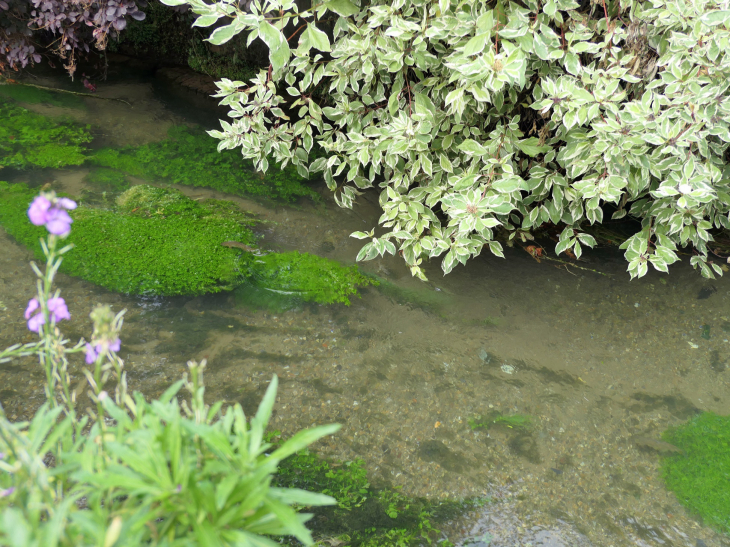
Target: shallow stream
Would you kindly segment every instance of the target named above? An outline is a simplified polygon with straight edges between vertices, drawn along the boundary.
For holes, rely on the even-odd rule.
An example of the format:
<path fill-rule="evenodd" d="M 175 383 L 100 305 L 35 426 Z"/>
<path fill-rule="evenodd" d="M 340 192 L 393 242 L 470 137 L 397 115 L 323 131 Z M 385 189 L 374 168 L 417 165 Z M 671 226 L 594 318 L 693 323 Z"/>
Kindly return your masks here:
<path fill-rule="evenodd" d="M 378 275 L 392 285 L 366 289 L 349 307 L 305 305 L 280 313 L 245 308 L 233 294 L 188 298 L 150 299 L 114 294 L 74 278 L 59 275 L 59 284 L 73 318 L 63 330 L 72 340 L 90 334 L 88 315 L 95 303 L 108 302 L 116 310 L 127 308 L 121 346 L 132 389 L 157 396 L 186 370 L 187 359 L 207 359 L 206 398 L 240 402 L 247 413 L 253 412 L 274 372 L 281 383 L 273 426 L 288 434 L 310 425 L 334 422 L 344 424 L 339 434 L 315 446 L 318 453 L 343 460 L 363 457 L 372 480 L 402 486 L 405 494 L 438 498 L 488 496 L 492 501 L 447 531 L 451 540 L 477 546 L 722 546 L 730 542 L 693 519 L 661 483 L 659 454 L 634 442 L 636 437 L 659 439 L 662 431 L 704 410 L 730 414 L 730 279 L 705 280 L 689 266 L 688 255 L 665 276 L 654 273 L 630 282 L 621 252 L 607 248 L 587 254 L 579 269 L 535 259 L 521 249 L 511 249 L 504 260 L 486 254 L 443 278 L 437 261 L 427 266 L 428 284 L 413 279 L 399 256 L 361 264 L 363 271 Z M 214 103 L 149 76 L 131 78 L 122 64 L 98 90 L 100 96 L 125 98 L 130 104 L 85 98 L 86 109 L 62 112 L 92 126 L 103 146 L 124 146 L 163 139 L 172 124 L 201 123 L 213 128 L 220 113 Z M 259 216 L 263 248 L 306 251 L 352 264 L 361 243 L 348 234 L 375 226 L 380 213 L 375 193 L 362 196 L 352 212 L 337 207 L 323 183 L 317 185 L 322 203 L 301 202 L 294 207 L 274 206 L 198 188 L 178 187 L 195 198 L 226 197 Z M 35 286 L 27 252 L 0 229 L 0 345 L 32 340 L 22 315 Z M 31 360 L 0 365 L 0 399 L 12 419 L 25 419 L 44 401 L 42 372 Z M 495 411 L 533 415 L 536 425 L 530 434 L 507 428 L 473 432 L 466 420 Z M 33 182 L 53 182 L 54 188 L 78 195 L 84 188 L 85 167 L 32 174 Z M 59 107 L 31 105 L 38 113 L 59 114 Z M 63 80 L 40 76 L 36 83 L 61 86 Z"/>

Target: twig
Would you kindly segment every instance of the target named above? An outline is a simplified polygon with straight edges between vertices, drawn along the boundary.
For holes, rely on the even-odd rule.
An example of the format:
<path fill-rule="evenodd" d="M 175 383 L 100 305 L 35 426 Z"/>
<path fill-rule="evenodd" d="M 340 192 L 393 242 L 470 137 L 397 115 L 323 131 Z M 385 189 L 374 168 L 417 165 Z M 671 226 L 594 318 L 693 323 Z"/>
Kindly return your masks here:
<path fill-rule="evenodd" d="M 14 82 L 12 83 L 5 83 L 0 85 L 15 85 L 26 86 L 59 93 L 63 93 L 86 97 L 103 100 L 109 100 L 121 102 L 131 107 L 132 105 L 128 102 L 120 98 L 104 97 L 89 93 L 84 93 L 66 90 L 45 86 L 27 83 Z"/>
<path fill-rule="evenodd" d="M 605 273 L 594 269 L 578 266 L 572 263 L 568 262 L 559 259 L 555 259 L 544 255 L 539 258 L 550 261 L 559 263 L 563 265 L 567 268 L 568 266 L 572 267 L 586 271 L 592 272 L 603 276 L 610 277 L 613 275 L 611 274 Z M 560 268 L 560 266 L 557 267 Z"/>

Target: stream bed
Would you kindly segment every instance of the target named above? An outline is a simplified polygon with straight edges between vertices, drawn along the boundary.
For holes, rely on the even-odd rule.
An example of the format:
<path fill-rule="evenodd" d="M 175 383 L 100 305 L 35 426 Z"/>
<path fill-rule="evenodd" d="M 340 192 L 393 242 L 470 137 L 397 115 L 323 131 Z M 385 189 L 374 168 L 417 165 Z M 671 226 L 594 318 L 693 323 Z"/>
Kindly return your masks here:
<path fill-rule="evenodd" d="M 583 270 L 535 258 L 515 247 L 502 260 L 486 253 L 444 277 L 436 260 L 427 266 L 428 284 L 414 279 L 399 256 L 361 263 L 361 269 L 388 282 L 365 290 L 349 306 L 304 304 L 282 312 L 247 308 L 235 292 L 201 297 L 149 298 L 119 295 L 62 274 L 57 281 L 73 318 L 61 326 L 71 340 L 90 335 L 88 315 L 96 303 L 109 303 L 115 310 L 126 309 L 121 349 L 131 388 L 156 397 L 185 372 L 187 359 L 206 359 L 206 399 L 240 402 L 247 414 L 254 412 L 274 372 L 280 377 L 280 387 L 272 425 L 287 435 L 307 426 L 335 422 L 344 424 L 339 433 L 314 445 L 317 453 L 342 460 L 364 458 L 371 480 L 401 487 L 404 494 L 434 498 L 487 497 L 491 502 L 443 530 L 455 544 L 477 546 L 728 546 L 730 540 L 697 522 L 662 485 L 659 453 L 634 442 L 637 437 L 659 439 L 662 431 L 703 411 L 730 414 L 730 280 L 705 280 L 689 266 L 688 255 L 665 276 L 654 272 L 630 282 L 623 255 L 616 249 L 599 249 L 584 256 Z M 164 139 L 172 124 L 201 123 L 212 129 L 223 114 L 212 102 L 147 75 L 132 78 L 134 67 L 119 66 L 99 88 L 99 96 L 123 98 L 131 104 L 84 98 L 86 108 L 62 113 L 91 125 L 103 146 L 126 146 Z M 316 185 L 321 203 L 304 200 L 293 206 L 278 206 L 198 188 L 174 186 L 193 198 L 229 198 L 260 218 L 261 248 L 305 251 L 352 264 L 362 243 L 348 234 L 374 227 L 380 214 L 375 192 L 362 195 L 352 211 L 338 208 L 323 183 Z M 22 313 L 35 290 L 29 252 L 0 230 L 0 345 L 31 341 Z M 0 398 L 11 420 L 27 419 L 44 400 L 42 370 L 30 359 L 0 365 Z M 14 175 L 11 181 L 52 182 L 54 189 L 80 195 L 87 167 Z M 535 425 L 529 433 L 507 427 L 473 431 L 467 420 L 495 412 L 532 415 Z M 31 104 L 37 113 L 58 114 L 64 108 Z M 63 77 L 38 76 L 37 83 L 62 86 Z M 79 361 L 74 370 L 74 381 L 84 382 Z"/>

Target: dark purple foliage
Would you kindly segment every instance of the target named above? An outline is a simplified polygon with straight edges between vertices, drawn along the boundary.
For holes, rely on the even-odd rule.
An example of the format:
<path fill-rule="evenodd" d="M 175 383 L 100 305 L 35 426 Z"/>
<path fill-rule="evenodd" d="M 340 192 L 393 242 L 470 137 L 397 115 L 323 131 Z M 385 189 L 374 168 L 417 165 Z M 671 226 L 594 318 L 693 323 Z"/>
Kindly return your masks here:
<path fill-rule="evenodd" d="M 147 4 L 141 0 L 0 0 L 0 72 L 5 68 L 21 68 L 41 60 L 34 44 L 38 42 L 50 42 L 52 50 L 66 61 L 65 67 L 72 73 L 75 69 L 75 53 L 79 51 L 88 52 L 92 43 L 99 49 L 104 49 L 109 36 L 114 37 L 127 26 L 127 16 L 137 20 L 143 20 L 145 15 L 139 8 Z M 43 36 L 52 38 L 49 40 L 42 40 Z"/>

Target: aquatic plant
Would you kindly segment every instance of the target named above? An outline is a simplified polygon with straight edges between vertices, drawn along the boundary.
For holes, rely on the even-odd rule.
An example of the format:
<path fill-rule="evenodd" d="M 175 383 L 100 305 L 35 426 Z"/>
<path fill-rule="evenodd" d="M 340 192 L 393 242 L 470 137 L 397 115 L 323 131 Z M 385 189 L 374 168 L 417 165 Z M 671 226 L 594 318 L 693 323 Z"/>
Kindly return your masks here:
<path fill-rule="evenodd" d="M 277 165 L 265 176 L 254 171 L 253 161 L 243 159 L 239 153 L 225 149 L 219 151 L 214 140 L 210 139 L 203 130 L 176 125 L 169 130 L 169 137 L 162 141 L 137 147 L 130 147 L 118 150 L 107 148 L 96 151 L 89 159 L 89 163 L 121 171 L 129 175 L 161 180 L 184 185 L 209 188 L 235 195 L 263 197 L 288 202 L 292 202 L 301 197 L 318 198 L 318 194 L 305 185 L 306 179 L 300 175 L 295 167 L 289 165 L 282 170 Z"/>
<path fill-rule="evenodd" d="M 251 267 L 250 274 L 251 282 L 262 289 L 282 295 L 298 297 L 308 301 L 325 304 L 337 302 L 350 305 L 349 297 L 357 294 L 357 288 L 377 284 L 375 280 L 361 274 L 356 266 L 346 267 L 335 261 L 315 255 L 294 251 L 283 253 L 273 253 L 256 258 Z"/>
<path fill-rule="evenodd" d="M 363 459 L 346 462 L 338 462 L 325 459 L 307 450 L 303 450 L 282 461 L 274 478 L 274 484 L 324 493 L 334 498 L 338 503 L 326 509 L 317 507 L 313 511 L 318 518 L 313 519 L 311 528 L 317 540 L 324 544 L 333 538 L 360 547 L 386 547 L 422 545 L 424 541 L 430 543 L 439 532 L 436 526 L 485 503 L 484 499 L 448 500 L 435 501 L 422 498 L 411 498 L 402 493 L 400 487 L 383 486 L 374 487 L 369 483 Z M 447 539 L 440 545 L 452 545 Z M 279 432 L 272 432 L 272 439 Z"/>
<path fill-rule="evenodd" d="M 93 140 L 88 128 L 72 122 L 49 118 L 29 111 L 7 101 L 0 100 L 0 167 L 27 168 L 31 167 L 56 168 L 71 165 L 81 165 L 86 160 L 84 144 Z"/>
<path fill-rule="evenodd" d="M 488 429 L 495 426 L 503 426 L 518 431 L 522 431 L 526 432 L 531 430 L 533 425 L 533 418 L 528 415 L 518 414 L 502 415 L 499 411 L 495 411 L 484 417 L 469 418 L 468 423 L 472 430 L 481 429 L 479 428 Z"/>
<path fill-rule="evenodd" d="M 335 503 L 330 496 L 270 484 L 280 462 L 321 438 L 336 432 L 340 425 L 332 424 L 301 431 L 275 447 L 263 440 L 272 412 L 279 380 L 274 375 L 253 419 L 246 418 L 239 403 L 222 410 L 222 400 L 211 406 L 205 403 L 203 375 L 205 362 L 188 361 L 188 373 L 156 399 L 148 402 L 141 393 L 129 394 L 123 361 L 119 357 L 124 310 L 115 315 L 108 306 L 98 306 L 90 315 L 94 327 L 88 343 L 82 339 L 71 348 L 58 327 L 61 320 L 69 318 L 69 310 L 53 283 L 59 264 L 71 255 L 66 240 L 52 233 L 43 238 L 44 270 L 33 268 L 38 278 L 37 292 L 26 310 L 30 331 L 38 333 L 38 340 L 0 350 L 0 364 L 22 356 L 37 356 L 45 376 L 46 401 L 28 422 L 10 423 L 0 405 L 0 544 L 21 547 L 99 545 L 120 547 L 185 545 L 277 547 L 271 536 L 291 535 L 306 546 L 313 545 L 311 533 L 303 524 L 312 516 L 298 512 L 301 507 L 317 507 Z M 83 354 L 88 368 L 84 368 L 90 405 L 82 412 L 78 408 L 77 389 L 72 386 L 70 361 Z M 55 194 L 45 193 L 42 200 L 58 204 Z M 37 229 L 52 228 L 53 219 L 49 219 Z"/>
<path fill-rule="evenodd" d="M 722 416 L 709 412 L 703 412 L 682 425 L 667 430 L 663 435 L 664 440 L 684 452 L 669 454 L 663 458 L 661 470 L 667 488 L 675 493 L 678 500 L 693 513 L 701 517 L 704 523 L 726 534 L 730 534 L 730 463 L 730 416 Z"/>

